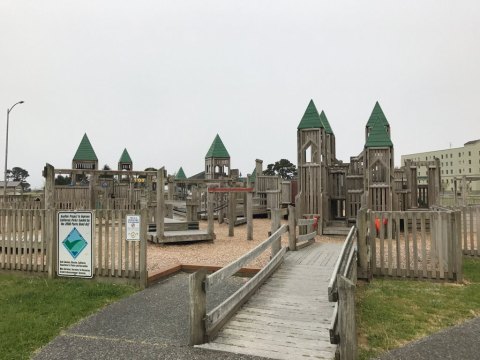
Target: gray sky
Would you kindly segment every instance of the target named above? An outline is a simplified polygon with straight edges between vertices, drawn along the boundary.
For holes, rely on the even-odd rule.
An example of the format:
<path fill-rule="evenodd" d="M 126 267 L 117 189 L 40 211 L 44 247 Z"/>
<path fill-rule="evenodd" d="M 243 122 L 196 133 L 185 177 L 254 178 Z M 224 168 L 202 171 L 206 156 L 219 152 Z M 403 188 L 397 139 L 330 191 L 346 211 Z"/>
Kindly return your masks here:
<path fill-rule="evenodd" d="M 479 0 L 369 1 L 249 1 L 69 0 L 1 0 L 0 5 L 0 101 L 1 177 L 3 181 L 6 109 L 19 100 L 26 101 L 12 111 L 10 119 L 8 167 L 19 166 L 29 170 L 32 187 L 44 186 L 41 171 L 47 161 L 58 168 L 68 168 L 84 133 L 88 135 L 102 166 L 106 164 L 115 169 L 124 147 L 128 149 L 137 170 L 164 166 L 172 174 L 182 165 L 188 177 L 203 170 L 205 155 L 216 134 L 220 135 L 231 156 L 232 168 L 238 168 L 244 176 L 253 170 L 255 158 L 263 159 L 265 165 L 286 157 L 296 164 L 296 128 L 311 98 L 319 110 L 324 110 L 336 136 L 338 158 L 345 161 L 361 152 L 364 144 L 364 127 L 376 101 L 380 103 L 391 125 L 397 166 L 402 154 L 461 146 L 467 141 L 480 138 L 480 4 Z"/>

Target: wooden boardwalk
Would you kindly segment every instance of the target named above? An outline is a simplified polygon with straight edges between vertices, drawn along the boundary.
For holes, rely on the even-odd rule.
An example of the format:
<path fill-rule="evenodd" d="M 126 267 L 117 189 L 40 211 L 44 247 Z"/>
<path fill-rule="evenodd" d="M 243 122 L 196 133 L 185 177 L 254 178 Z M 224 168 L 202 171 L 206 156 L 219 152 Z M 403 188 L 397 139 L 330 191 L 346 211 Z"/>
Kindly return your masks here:
<path fill-rule="evenodd" d="M 315 243 L 310 246 L 295 252 L 288 252 L 283 264 L 257 292 L 222 329 L 214 341 L 200 346 L 209 349 L 260 356 L 275 359 L 293 360 L 298 359 L 333 359 L 336 347 L 330 343 L 328 328 L 333 314 L 334 303 L 329 303 L 327 293 L 328 283 L 341 248 L 342 243 Z"/>

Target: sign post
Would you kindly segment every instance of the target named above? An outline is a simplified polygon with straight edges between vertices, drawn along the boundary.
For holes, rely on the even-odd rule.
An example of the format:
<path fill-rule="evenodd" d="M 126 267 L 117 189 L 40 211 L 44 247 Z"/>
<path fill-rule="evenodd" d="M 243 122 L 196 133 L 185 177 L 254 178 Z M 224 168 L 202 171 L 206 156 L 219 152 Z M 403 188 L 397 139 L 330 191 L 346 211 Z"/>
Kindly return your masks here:
<path fill-rule="evenodd" d="M 59 211 L 57 214 L 57 231 L 58 245 L 57 250 L 58 254 L 57 273 L 58 276 L 85 278 L 93 278 L 93 254 L 92 250 L 93 240 L 93 213 L 90 211 Z"/>

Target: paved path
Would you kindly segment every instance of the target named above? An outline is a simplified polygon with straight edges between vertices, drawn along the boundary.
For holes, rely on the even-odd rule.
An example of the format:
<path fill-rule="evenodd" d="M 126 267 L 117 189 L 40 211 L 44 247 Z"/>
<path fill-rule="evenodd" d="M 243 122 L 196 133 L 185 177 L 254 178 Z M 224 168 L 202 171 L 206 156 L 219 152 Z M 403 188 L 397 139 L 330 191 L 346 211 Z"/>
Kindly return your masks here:
<path fill-rule="evenodd" d="M 454 327 L 448 328 L 432 335 L 411 343 L 403 347 L 390 351 L 379 358 L 379 360 L 471 360 L 480 359 L 480 318 L 476 318 Z"/>
<path fill-rule="evenodd" d="M 334 303 L 328 302 L 327 290 L 330 277 L 342 246 L 340 243 L 316 243 L 299 251 L 287 253 L 284 263 L 228 323 L 220 331 L 218 337 L 212 342 L 199 346 L 204 349 L 219 350 L 286 360 L 305 359 L 333 359 L 337 345 L 330 344 L 328 328 L 333 314 Z"/>
<path fill-rule="evenodd" d="M 260 357 L 233 354 L 206 350 L 188 346 L 188 274 L 181 273 L 109 306 L 97 313 L 83 320 L 65 331 L 36 354 L 33 359 L 37 360 L 78 359 L 113 359 L 117 360 L 150 359 L 179 360 L 183 359 L 216 360 L 260 360 Z M 207 308 L 212 308 L 231 294 L 243 283 L 243 279 L 232 277 L 228 285 L 210 294 L 207 300 Z"/>

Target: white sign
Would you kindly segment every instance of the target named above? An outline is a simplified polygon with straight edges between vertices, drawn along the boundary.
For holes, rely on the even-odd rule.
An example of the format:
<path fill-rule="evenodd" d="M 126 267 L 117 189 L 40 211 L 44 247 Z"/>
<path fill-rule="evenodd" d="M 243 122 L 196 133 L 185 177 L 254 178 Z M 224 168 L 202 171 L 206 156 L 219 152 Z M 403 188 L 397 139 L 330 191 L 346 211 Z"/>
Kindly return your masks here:
<path fill-rule="evenodd" d="M 88 278 L 93 278 L 93 254 L 92 250 L 93 246 L 93 213 L 90 211 L 59 211 L 57 215 L 58 262 L 57 271 L 58 276 Z"/>
<path fill-rule="evenodd" d="M 126 215 L 126 240 L 129 241 L 140 241 L 140 215 Z"/>

